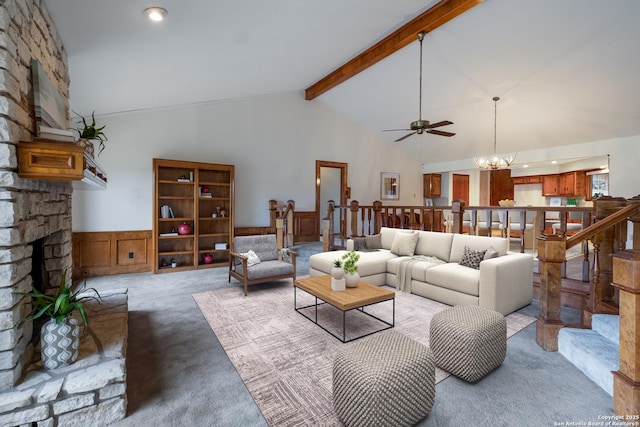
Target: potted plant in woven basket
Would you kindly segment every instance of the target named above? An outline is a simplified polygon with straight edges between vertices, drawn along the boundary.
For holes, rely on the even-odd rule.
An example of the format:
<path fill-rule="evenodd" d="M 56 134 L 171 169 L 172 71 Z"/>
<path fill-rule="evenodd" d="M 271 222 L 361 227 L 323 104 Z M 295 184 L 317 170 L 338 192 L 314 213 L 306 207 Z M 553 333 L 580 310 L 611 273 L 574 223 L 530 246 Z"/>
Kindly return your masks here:
<path fill-rule="evenodd" d="M 30 292 L 16 292 L 16 294 L 32 298 L 27 303 L 33 307 L 33 313 L 24 320 L 33 320 L 44 316 L 50 318 L 41 326 L 41 359 L 46 369 L 56 369 L 69 365 L 77 360 L 79 349 L 79 327 L 77 319 L 72 315 L 77 310 L 85 326 L 87 325 L 87 318 L 83 303 L 90 300 L 100 301 L 100 294 L 94 288 L 86 289 L 86 282 L 77 291 L 72 292 L 66 281 L 66 272 L 63 272 L 60 284 L 55 293 L 49 295 L 45 294 L 33 287 Z"/>

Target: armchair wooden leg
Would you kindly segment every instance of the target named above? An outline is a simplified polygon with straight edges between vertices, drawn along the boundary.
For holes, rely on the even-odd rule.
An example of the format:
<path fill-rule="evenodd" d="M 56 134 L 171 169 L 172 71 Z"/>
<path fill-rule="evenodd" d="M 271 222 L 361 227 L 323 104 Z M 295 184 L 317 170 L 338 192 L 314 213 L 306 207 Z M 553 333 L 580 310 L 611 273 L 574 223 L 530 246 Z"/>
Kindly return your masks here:
<path fill-rule="evenodd" d="M 244 280 L 244 295 L 247 296 L 248 288 L 247 282 L 248 281 Z"/>

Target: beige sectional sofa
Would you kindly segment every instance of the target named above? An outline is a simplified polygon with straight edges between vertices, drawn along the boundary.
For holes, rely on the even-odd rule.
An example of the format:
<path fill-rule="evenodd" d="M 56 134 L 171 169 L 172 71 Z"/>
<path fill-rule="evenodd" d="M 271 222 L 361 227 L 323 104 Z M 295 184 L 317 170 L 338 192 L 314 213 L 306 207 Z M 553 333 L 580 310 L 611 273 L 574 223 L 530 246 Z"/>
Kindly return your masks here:
<path fill-rule="evenodd" d="M 508 252 L 509 240 L 502 238 L 422 231 L 414 231 L 383 227 L 379 237 L 380 250 L 360 252 L 360 259 L 357 264 L 361 279 L 376 285 L 387 285 L 450 305 L 463 304 L 472 304 L 494 310 L 506 315 L 531 303 L 533 288 L 533 257 L 529 254 Z M 334 260 L 340 258 L 345 250 L 314 254 L 310 258 L 310 276 L 329 274 Z M 478 269 L 459 264 L 461 260 L 466 264 L 485 249 L 497 256 L 480 261 Z M 347 250 L 354 248 L 354 240 L 348 240 Z"/>

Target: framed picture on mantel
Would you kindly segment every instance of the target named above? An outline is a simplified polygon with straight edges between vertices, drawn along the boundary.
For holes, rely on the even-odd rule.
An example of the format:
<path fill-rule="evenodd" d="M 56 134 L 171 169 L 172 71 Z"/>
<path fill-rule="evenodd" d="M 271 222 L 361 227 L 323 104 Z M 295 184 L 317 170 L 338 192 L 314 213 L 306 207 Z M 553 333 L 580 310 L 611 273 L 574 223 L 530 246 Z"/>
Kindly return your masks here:
<path fill-rule="evenodd" d="M 399 173 L 386 172 L 382 172 L 380 182 L 381 188 L 380 193 L 381 200 L 399 200 Z"/>

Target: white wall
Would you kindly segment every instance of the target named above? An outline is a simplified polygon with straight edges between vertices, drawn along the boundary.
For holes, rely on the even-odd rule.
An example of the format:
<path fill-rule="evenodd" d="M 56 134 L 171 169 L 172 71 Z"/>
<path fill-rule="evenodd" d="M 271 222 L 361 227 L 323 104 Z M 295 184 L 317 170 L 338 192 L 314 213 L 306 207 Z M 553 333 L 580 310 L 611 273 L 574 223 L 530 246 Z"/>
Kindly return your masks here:
<path fill-rule="evenodd" d="M 295 200 L 297 210 L 315 211 L 315 160 L 345 162 L 349 164 L 348 184 L 353 198 L 365 205 L 379 199 L 380 171 L 401 172 L 400 200 L 395 204 L 421 205 L 422 179 L 419 161 L 406 156 L 374 134 L 319 101 L 305 101 L 301 93 L 295 92 L 230 101 L 159 110 L 127 113 L 96 117 L 98 123 L 106 125 L 105 132 L 109 138 L 106 149 L 97 160 L 107 170 L 109 188 L 105 191 L 75 190 L 73 197 L 73 232 L 94 231 L 144 230 L 152 229 L 152 161 L 153 157 L 204 162 L 234 164 L 236 176 L 236 227 L 269 225 L 268 202 L 271 198 L 280 201 Z"/>

